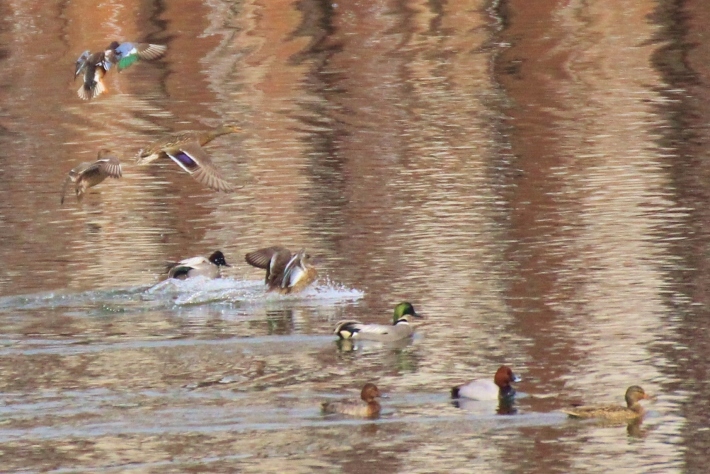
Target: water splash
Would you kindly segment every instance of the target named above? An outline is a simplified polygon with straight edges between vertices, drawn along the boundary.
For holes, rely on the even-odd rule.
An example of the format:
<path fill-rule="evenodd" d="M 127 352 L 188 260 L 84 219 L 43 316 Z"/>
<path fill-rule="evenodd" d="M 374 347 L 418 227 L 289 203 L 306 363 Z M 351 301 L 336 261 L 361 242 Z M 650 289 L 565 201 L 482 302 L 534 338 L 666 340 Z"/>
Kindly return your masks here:
<path fill-rule="evenodd" d="M 365 293 L 327 280 L 318 282 L 303 292 L 293 295 L 282 295 L 267 291 L 263 281 L 229 279 L 208 279 L 200 277 L 185 280 L 168 279 L 150 287 L 135 287 L 70 293 L 58 291 L 4 297 L 0 298 L 0 313 L 9 313 L 19 310 L 32 310 L 52 308 L 64 308 L 87 311 L 91 314 L 106 314 L 124 312 L 136 312 L 175 307 L 186 307 L 202 305 L 226 305 L 230 306 L 255 305 L 277 306 L 290 301 L 296 302 L 300 305 L 313 306 L 360 300 Z"/>

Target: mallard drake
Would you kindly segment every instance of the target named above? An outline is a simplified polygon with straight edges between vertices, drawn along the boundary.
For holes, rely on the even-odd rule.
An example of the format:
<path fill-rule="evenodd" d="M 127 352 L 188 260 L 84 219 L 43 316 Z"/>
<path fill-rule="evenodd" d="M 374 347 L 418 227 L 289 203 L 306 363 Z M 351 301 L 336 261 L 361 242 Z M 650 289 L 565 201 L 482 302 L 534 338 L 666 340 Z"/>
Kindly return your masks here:
<path fill-rule="evenodd" d="M 504 365 L 499 367 L 494 376 L 493 380 L 487 379 L 479 379 L 471 381 L 467 384 L 458 386 L 451 389 L 451 394 L 452 398 L 465 398 L 475 400 L 500 400 L 511 399 L 515 396 L 515 391 L 510 383 L 522 381 L 520 377 L 514 374 L 512 370 L 507 366 Z"/>
<path fill-rule="evenodd" d="M 146 165 L 162 157 L 168 157 L 200 183 L 214 190 L 224 192 L 234 192 L 234 186 L 225 180 L 220 172 L 214 165 L 210 157 L 202 147 L 217 137 L 241 131 L 235 124 L 225 124 L 215 129 L 207 131 L 185 131 L 165 137 L 155 142 L 139 152 L 137 163 L 141 165 Z"/>
<path fill-rule="evenodd" d="M 644 410 L 639 401 L 652 398 L 639 386 L 634 385 L 629 387 L 625 393 L 626 407 L 617 405 L 581 406 L 561 411 L 573 418 L 593 418 L 602 419 L 615 422 L 630 422 L 643 416 Z"/>
<path fill-rule="evenodd" d="M 257 250 L 246 254 L 245 259 L 248 264 L 266 270 L 265 283 L 268 287 L 268 291 L 277 291 L 282 294 L 287 294 L 300 292 L 316 280 L 318 276 L 317 270 L 311 263 L 311 256 L 302 249 L 297 254 L 292 254 L 288 248 L 274 246 Z"/>
<path fill-rule="evenodd" d="M 379 389 L 372 383 L 366 383 L 361 390 L 361 398 L 365 403 L 365 405 L 356 401 L 339 401 L 323 402 L 321 406 L 323 412 L 327 414 L 332 413 L 337 413 L 355 417 L 366 418 L 376 418 L 380 415 L 381 407 L 376 399 L 381 396 Z"/>
<path fill-rule="evenodd" d="M 403 302 L 395 306 L 392 325 L 369 324 L 364 324 L 358 321 L 350 320 L 342 320 L 337 323 L 334 333 L 338 335 L 340 339 L 354 339 L 387 342 L 400 340 L 411 336 L 414 332 L 414 327 L 410 324 L 413 317 L 421 318 L 422 316 L 416 313 L 412 304 L 408 302 Z"/>
<path fill-rule="evenodd" d="M 113 41 L 106 50 L 92 53 L 88 49 L 82 53 L 75 63 L 75 77 L 84 72 L 84 82 L 77 92 L 79 97 L 84 100 L 89 100 L 97 97 L 105 91 L 105 86 L 102 79 L 114 63 L 118 66 L 119 71 L 126 68 L 140 59 L 145 59 L 149 60 L 156 59 L 163 55 L 167 49 L 167 46 L 144 43 L 136 43 L 128 42 L 120 43 Z"/>
<path fill-rule="evenodd" d="M 98 153 L 97 161 L 81 163 L 70 171 L 62 186 L 60 203 L 63 204 L 67 188 L 70 182 L 74 183 L 75 193 L 78 201 L 82 200 L 84 194 L 88 188 L 98 185 L 108 177 L 115 178 L 120 178 L 122 174 L 121 166 L 118 158 L 109 149 L 101 149 Z"/>
<path fill-rule="evenodd" d="M 220 267 L 229 267 L 222 252 L 218 250 L 213 253 L 207 258 L 201 256 L 185 259 L 175 263 L 168 264 L 168 278 L 184 279 L 196 277 L 200 276 L 212 279 L 221 277 Z"/>

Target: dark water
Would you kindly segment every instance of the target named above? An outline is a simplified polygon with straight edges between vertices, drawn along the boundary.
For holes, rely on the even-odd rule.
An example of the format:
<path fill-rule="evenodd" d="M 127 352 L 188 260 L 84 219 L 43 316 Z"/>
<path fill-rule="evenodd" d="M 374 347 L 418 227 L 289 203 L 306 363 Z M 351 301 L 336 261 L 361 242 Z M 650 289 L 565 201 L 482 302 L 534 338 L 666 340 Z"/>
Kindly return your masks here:
<path fill-rule="evenodd" d="M 710 175 L 708 124 L 710 120 L 710 4 L 704 1 L 562 2 L 517 0 L 492 2 L 73 2 L 8 1 L 0 7 L 0 455 L 3 471 L 115 472 L 704 472 L 710 460 L 708 304 L 710 300 Z M 232 195 L 205 189 L 169 162 L 138 168 L 134 154 L 166 132 L 210 127 L 236 121 L 245 133 L 218 138 L 206 148 L 227 177 L 242 187 Z M 99 50 L 115 38 L 167 44 L 166 58 L 106 76 L 107 93 L 90 103 L 79 100 L 72 77 L 74 59 L 85 49 Z M 275 244 L 307 249 L 320 257 L 321 281 L 302 296 L 265 295 L 260 272 L 243 262 L 245 252 Z M 331 332 L 339 318 L 385 323 L 401 300 L 409 300 L 426 316 L 412 341 L 392 346 L 350 347 L 336 344 Z M 621 402 L 624 389 L 635 383 L 658 395 L 643 423 L 627 427 L 568 421 L 558 410 L 580 402 Z M 471 378 L 488 377 L 504 362 L 523 376 L 515 414 L 499 415 L 495 404 L 451 405 L 448 388 Z M 80 205 L 71 198 L 61 207 L 58 194 L 67 171 L 105 146 L 118 152 L 125 176 L 93 188 Z M 375 422 L 324 417 L 318 412 L 321 400 L 355 395 L 365 381 L 375 381 L 386 395 L 383 418 Z M 220 248 L 233 266 L 219 282 L 162 283 L 164 262 L 210 252 Z"/>

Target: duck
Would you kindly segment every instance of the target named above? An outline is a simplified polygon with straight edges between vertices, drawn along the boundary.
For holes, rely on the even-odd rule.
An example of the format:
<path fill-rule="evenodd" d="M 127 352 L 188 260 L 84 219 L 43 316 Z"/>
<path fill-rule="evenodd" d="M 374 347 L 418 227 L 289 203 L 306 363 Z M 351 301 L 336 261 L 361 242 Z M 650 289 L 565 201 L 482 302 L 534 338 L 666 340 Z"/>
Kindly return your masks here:
<path fill-rule="evenodd" d="M 639 401 L 645 399 L 653 398 L 643 390 L 643 388 L 637 385 L 633 385 L 628 388 L 625 394 L 626 407 L 619 405 L 580 406 L 571 409 L 561 410 L 571 418 L 589 419 L 590 418 L 601 419 L 616 422 L 632 422 L 642 417 L 645 412 Z"/>
<path fill-rule="evenodd" d="M 84 162 L 73 168 L 69 173 L 63 184 L 61 192 L 60 204 L 64 203 L 66 193 L 69 183 L 73 183 L 77 201 L 81 201 L 85 192 L 91 187 L 98 185 L 108 177 L 116 179 L 122 177 L 122 171 L 119 159 L 108 149 L 100 149 L 97 158 L 96 162 Z"/>
<path fill-rule="evenodd" d="M 216 138 L 223 135 L 240 132 L 240 128 L 233 124 L 224 124 L 214 129 L 206 131 L 184 131 L 161 138 L 139 152 L 137 163 L 141 165 L 146 165 L 160 158 L 169 158 L 193 177 L 197 181 L 213 190 L 226 193 L 234 191 L 234 186 L 224 179 L 220 171 L 216 168 L 208 154 L 202 147 Z"/>
<path fill-rule="evenodd" d="M 412 304 L 408 302 L 402 302 L 395 306 L 392 325 L 370 324 L 364 324 L 358 321 L 352 320 L 342 320 L 337 323 L 334 332 L 342 340 L 346 339 L 363 340 L 386 342 L 391 342 L 409 338 L 414 332 L 414 327 L 410 324 L 413 317 L 421 318 L 422 316 L 416 312 Z"/>
<path fill-rule="evenodd" d="M 268 286 L 267 291 L 275 291 L 281 294 L 288 294 L 301 292 L 317 279 L 318 273 L 311 261 L 311 257 L 303 248 L 298 252 L 294 254 L 287 248 L 278 246 L 273 246 L 246 253 L 245 260 L 249 265 L 266 270 L 265 284 Z"/>
<path fill-rule="evenodd" d="M 164 55 L 167 50 L 167 46 L 163 45 L 144 43 L 126 42 L 120 43 L 113 41 L 106 50 L 107 56 L 112 64 L 116 64 L 119 72 L 135 63 L 139 60 L 154 60 L 159 58 Z"/>
<path fill-rule="evenodd" d="M 322 412 L 326 414 L 336 413 L 359 418 L 377 418 L 381 410 L 381 405 L 376 399 L 381 396 L 379 389 L 374 383 L 366 383 L 361 390 L 361 398 L 365 405 L 357 401 L 336 401 L 324 402 L 321 404 Z"/>
<path fill-rule="evenodd" d="M 140 59 L 152 60 L 161 57 L 167 50 L 166 46 L 157 44 L 128 42 L 120 43 L 114 41 L 104 50 L 93 53 L 89 50 L 85 50 L 79 57 L 75 64 L 75 80 L 83 71 L 84 79 L 82 86 L 77 91 L 78 96 L 83 100 L 91 100 L 102 94 L 106 89 L 102 79 L 115 63 L 120 71 L 128 67 Z"/>
<path fill-rule="evenodd" d="M 95 98 L 102 94 L 106 89 L 103 81 L 103 77 L 110 68 L 110 61 L 106 59 L 105 51 L 96 52 L 92 54 L 89 50 L 85 50 L 76 62 L 75 71 L 75 78 L 79 76 L 83 71 L 84 79 L 82 84 L 77 91 L 78 96 L 83 100 L 90 100 Z"/>
<path fill-rule="evenodd" d="M 194 257 L 182 260 L 178 262 L 168 264 L 168 278 L 183 279 L 191 278 L 200 276 L 212 279 L 221 277 L 221 267 L 231 267 L 227 262 L 222 252 L 218 250 L 211 254 L 208 258 L 201 256 Z"/>
<path fill-rule="evenodd" d="M 481 401 L 488 400 L 497 400 L 504 401 L 514 399 L 515 391 L 510 384 L 516 382 L 520 382 L 522 379 L 514 373 L 510 367 L 502 365 L 497 370 L 492 381 L 489 379 L 480 379 L 474 380 L 466 384 L 451 388 L 451 397 L 455 399 L 462 398 Z"/>

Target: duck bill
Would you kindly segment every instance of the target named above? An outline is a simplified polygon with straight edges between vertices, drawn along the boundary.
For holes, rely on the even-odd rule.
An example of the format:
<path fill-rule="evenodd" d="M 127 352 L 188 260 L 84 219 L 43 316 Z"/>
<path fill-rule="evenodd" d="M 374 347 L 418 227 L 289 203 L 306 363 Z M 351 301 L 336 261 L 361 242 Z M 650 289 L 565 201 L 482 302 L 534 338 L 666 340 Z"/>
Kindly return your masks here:
<path fill-rule="evenodd" d="M 522 377 L 518 376 L 520 375 L 513 374 L 512 382 L 520 382 L 522 381 Z"/>

